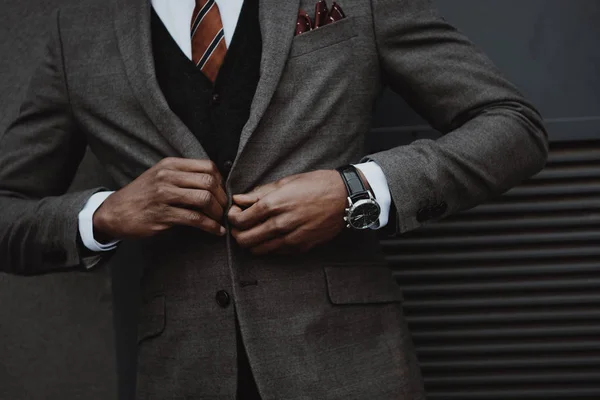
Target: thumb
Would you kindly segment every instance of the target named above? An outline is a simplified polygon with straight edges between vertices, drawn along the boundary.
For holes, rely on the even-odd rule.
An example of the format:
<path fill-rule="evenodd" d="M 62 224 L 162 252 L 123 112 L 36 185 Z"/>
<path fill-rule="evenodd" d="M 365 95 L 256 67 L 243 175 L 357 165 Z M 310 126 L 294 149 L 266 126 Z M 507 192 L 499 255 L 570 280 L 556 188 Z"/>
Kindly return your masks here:
<path fill-rule="evenodd" d="M 254 192 L 249 192 L 251 193 L 234 195 L 233 198 L 233 202 L 240 207 L 245 208 L 249 207 L 256 203 L 259 199 L 259 198 L 258 194 Z"/>

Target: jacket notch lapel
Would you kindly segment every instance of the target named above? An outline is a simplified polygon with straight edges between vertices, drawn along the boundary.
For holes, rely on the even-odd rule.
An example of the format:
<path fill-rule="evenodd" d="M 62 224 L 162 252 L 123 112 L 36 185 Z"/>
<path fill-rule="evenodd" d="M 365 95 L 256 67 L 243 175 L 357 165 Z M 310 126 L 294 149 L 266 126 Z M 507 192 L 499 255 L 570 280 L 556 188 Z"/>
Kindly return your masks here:
<path fill-rule="evenodd" d="M 251 106 L 249 118 L 242 131 L 236 159 L 239 159 L 241 154 L 264 114 L 276 90 L 286 63 L 294 35 L 300 0 L 254 0 L 259 2 L 259 18 L 262 40 L 262 51 L 260 71 L 260 77 Z"/>
<path fill-rule="evenodd" d="M 118 45 L 130 85 L 136 97 L 147 115 L 156 127 L 158 131 L 171 147 L 173 156 L 188 158 L 204 159 L 208 157 L 200 142 L 178 117 L 171 110 L 157 82 L 153 54 L 151 26 L 151 0 L 113 0 L 114 22 Z"/>

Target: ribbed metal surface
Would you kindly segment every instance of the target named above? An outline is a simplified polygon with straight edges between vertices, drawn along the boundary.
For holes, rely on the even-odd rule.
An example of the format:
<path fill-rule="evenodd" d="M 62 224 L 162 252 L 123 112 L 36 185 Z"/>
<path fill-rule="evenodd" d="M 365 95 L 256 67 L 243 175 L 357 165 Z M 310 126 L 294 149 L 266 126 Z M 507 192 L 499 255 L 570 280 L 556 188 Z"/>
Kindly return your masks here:
<path fill-rule="evenodd" d="M 405 308 L 422 367 L 430 400 L 523 399 L 600 399 L 600 141 L 553 143 L 547 168 L 537 176 L 491 202 L 395 239 L 384 239 L 384 247 L 406 296 Z"/>

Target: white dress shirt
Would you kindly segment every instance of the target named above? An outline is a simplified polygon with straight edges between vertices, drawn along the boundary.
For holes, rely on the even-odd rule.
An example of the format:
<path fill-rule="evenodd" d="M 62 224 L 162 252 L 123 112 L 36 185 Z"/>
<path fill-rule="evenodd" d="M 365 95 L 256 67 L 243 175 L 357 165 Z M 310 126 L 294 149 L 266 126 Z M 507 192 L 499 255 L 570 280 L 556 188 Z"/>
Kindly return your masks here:
<path fill-rule="evenodd" d="M 191 18 L 195 7 L 195 0 L 151 0 L 154 9 L 179 47 L 188 58 L 192 58 L 190 31 Z M 95 212 L 101 205 L 113 192 L 100 192 L 92 196 L 79 214 L 79 231 L 83 244 L 89 249 L 95 252 L 110 251 L 117 247 L 118 241 L 105 244 L 100 243 L 95 240 L 93 232 L 93 216 Z M 386 178 L 380 167 L 374 162 L 354 164 L 365 176 L 381 208 L 378 229 L 387 226 L 391 204 L 391 196 Z M 216 0 L 221 16 L 226 44 L 229 48 L 234 33 L 244 0 Z"/>

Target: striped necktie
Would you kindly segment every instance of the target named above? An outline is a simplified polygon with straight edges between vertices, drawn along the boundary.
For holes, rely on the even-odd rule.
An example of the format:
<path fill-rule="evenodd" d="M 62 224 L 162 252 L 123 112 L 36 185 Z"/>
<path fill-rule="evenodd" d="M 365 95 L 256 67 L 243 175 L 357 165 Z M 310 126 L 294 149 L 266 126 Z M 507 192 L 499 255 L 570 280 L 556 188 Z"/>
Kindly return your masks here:
<path fill-rule="evenodd" d="M 196 4 L 191 23 L 192 56 L 192 60 L 211 81 L 214 82 L 225 57 L 227 50 L 221 18 L 218 6 L 214 0 L 196 0 Z"/>

